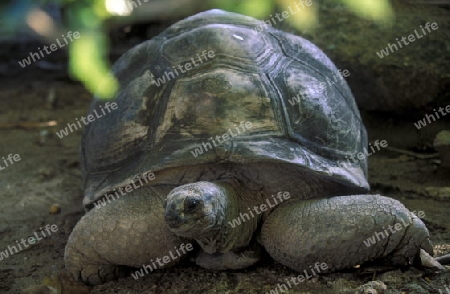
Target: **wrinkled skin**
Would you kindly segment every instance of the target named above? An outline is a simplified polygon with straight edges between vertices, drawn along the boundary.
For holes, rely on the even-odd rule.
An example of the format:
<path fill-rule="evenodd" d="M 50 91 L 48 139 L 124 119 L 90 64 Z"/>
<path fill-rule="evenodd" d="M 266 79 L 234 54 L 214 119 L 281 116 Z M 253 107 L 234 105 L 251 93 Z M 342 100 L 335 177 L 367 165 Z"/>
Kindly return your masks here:
<path fill-rule="evenodd" d="M 196 264 L 209 269 L 221 270 L 246 268 L 258 261 L 264 249 L 273 259 L 297 271 L 308 270 L 311 265 L 326 263 L 328 271 L 343 269 L 374 259 L 386 259 L 398 266 L 410 265 L 421 249 L 432 254 L 428 231 L 421 221 L 396 200 L 377 195 L 368 195 L 367 156 L 362 150 L 368 145 L 366 131 L 350 89 L 336 67 L 322 51 L 307 40 L 269 27 L 261 31 L 253 30 L 262 23 L 249 17 L 218 10 L 209 10 L 176 23 L 160 35 L 129 50 L 113 65 L 113 71 L 121 85 L 116 101 L 119 108 L 87 126 L 83 135 L 81 167 L 84 178 L 84 204 L 87 211 L 70 235 L 65 253 L 66 268 L 75 278 L 90 284 L 101 284 L 122 274 L 121 266 L 141 267 L 169 255 L 183 244 L 192 243 L 197 249 L 158 264 L 157 268 L 172 266 L 191 254 L 196 254 Z M 155 179 L 100 208 L 94 208 L 93 202 L 151 172 L 155 172 Z M 213 58 L 208 55 L 190 70 L 160 86 L 155 81 L 177 65 L 191 62 L 191 58 L 212 52 Z M 367 246 L 364 241 L 382 231 L 387 233 L 385 237 Z M 94 100 L 89 113 L 106 106 L 105 102 Z M 288 198 L 279 199 L 279 192 L 288 193 Z M 217 146 L 212 137 L 224 139 Z M 234 226 L 229 224 L 240 218 L 242 223 Z M 397 224 L 401 224 L 399 229 L 387 232 Z M 254 206 L 261 210 L 250 215 Z M 277 204 L 272 206 L 267 203 L 277 200 Z"/>
<path fill-rule="evenodd" d="M 263 221 L 259 242 L 275 260 L 297 271 L 308 269 L 308 265 L 324 261 L 328 266 L 328 272 L 350 267 L 377 258 L 389 258 L 395 266 L 406 266 L 411 264 L 421 248 L 432 254 L 432 247 L 429 240 L 429 233 L 422 221 L 396 200 L 378 195 L 352 195 L 328 198 L 297 201 L 287 201 L 268 211 L 269 215 Z M 261 216 L 258 215 L 233 228 L 229 223 L 238 218 L 241 213 L 248 212 L 248 207 L 259 206 L 263 203 L 243 204 L 243 199 L 253 199 L 244 192 L 240 198 L 235 191 L 241 186 L 222 183 L 199 182 L 178 187 L 168 194 L 165 218 L 172 232 L 177 235 L 195 239 L 205 252 L 201 254 L 202 261 L 201 265 L 207 268 L 224 269 L 229 262 L 230 253 L 249 245 Z M 387 237 L 374 244 L 363 245 L 365 241 L 377 232 L 382 232 L 390 227 Z M 239 254 L 228 268 L 237 268 L 248 266 L 246 256 Z M 403 228 L 398 231 L 393 227 L 396 223 Z M 217 261 L 221 253 L 224 255 L 222 263 Z M 256 255 L 250 250 L 246 253 Z M 209 253 L 211 261 L 206 260 Z"/>
<path fill-rule="evenodd" d="M 99 209 L 93 209 L 80 220 L 69 239 L 65 257 L 67 269 L 77 278 L 91 284 L 99 284 L 118 277 L 120 273 L 120 264 L 138 268 L 168 254 L 170 250 L 187 242 L 198 243 L 202 249 L 196 255 L 196 263 L 205 268 L 217 270 L 246 268 L 258 261 L 262 247 L 277 261 L 297 271 L 302 272 L 318 262 L 327 264 L 327 272 L 343 269 L 375 259 L 386 259 L 396 266 L 410 266 L 422 248 L 432 254 L 428 231 L 422 221 L 396 200 L 378 195 L 354 195 L 304 200 L 289 199 L 260 214 L 255 213 L 240 225 L 233 227 L 228 223 L 247 212 L 249 207 L 260 206 L 263 202 L 258 194 L 233 181 L 209 182 L 202 181 L 177 187 L 144 187 Z M 403 227 L 394 233 L 388 230 L 389 235 L 368 247 L 363 241 L 399 222 Z M 179 262 L 184 256 L 164 265 L 171 266 Z M 261 222 L 261 231 L 256 229 Z"/>

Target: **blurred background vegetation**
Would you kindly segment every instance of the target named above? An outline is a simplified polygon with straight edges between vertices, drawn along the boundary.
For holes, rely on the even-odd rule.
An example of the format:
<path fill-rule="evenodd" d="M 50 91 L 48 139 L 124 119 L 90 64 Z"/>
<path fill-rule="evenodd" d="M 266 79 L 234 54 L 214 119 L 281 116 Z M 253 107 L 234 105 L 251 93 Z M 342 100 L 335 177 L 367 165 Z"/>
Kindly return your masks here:
<path fill-rule="evenodd" d="M 47 44 L 55 43 L 56 39 L 61 39 L 69 32 L 79 32 L 81 37 L 68 45 L 69 55 L 69 72 L 72 78 L 81 81 L 88 90 L 99 98 L 108 99 L 114 97 L 119 85 L 110 71 L 110 65 L 108 57 L 109 50 L 109 39 L 108 30 L 112 27 L 146 21 L 181 17 L 212 8 L 219 8 L 251 16 L 263 20 L 267 19 L 277 11 L 286 11 L 297 6 L 302 8 L 295 14 L 286 19 L 287 24 L 293 27 L 299 32 L 306 32 L 313 33 L 318 24 L 318 8 L 320 1 L 314 0 L 211 0 L 206 2 L 194 0 L 83 0 L 43 0 L 39 1 L 23 0 L 11 0 L 0 3 L 0 11 L 3 27 L 7 28 L 6 33 L 14 38 L 26 25 Z M 386 0 L 335 0 L 348 10 L 360 17 L 369 20 L 374 24 L 386 27 L 391 25 L 394 14 L 390 2 Z"/>

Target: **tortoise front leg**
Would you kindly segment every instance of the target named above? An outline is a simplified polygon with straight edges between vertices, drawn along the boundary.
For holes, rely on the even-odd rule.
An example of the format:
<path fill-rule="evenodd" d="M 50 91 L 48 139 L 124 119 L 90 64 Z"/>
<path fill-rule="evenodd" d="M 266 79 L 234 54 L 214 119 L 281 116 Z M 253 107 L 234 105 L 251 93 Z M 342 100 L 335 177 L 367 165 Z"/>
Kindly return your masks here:
<path fill-rule="evenodd" d="M 85 215 L 77 224 L 70 236 L 65 251 L 65 260 L 66 268 L 75 278 L 92 285 L 104 283 L 109 280 L 117 278 L 120 265 L 140 268 L 146 265 L 147 272 L 152 271 L 157 268 L 170 266 L 177 263 L 183 256 L 179 256 L 177 249 L 189 243 L 174 235 L 170 230 L 163 219 L 164 211 L 163 202 L 167 194 L 172 188 L 142 187 L 136 190 L 108 203 L 104 207 L 94 208 Z M 161 261 L 165 256 L 174 256 L 169 262 Z"/>
<path fill-rule="evenodd" d="M 370 260 L 381 258 L 387 258 L 396 266 L 410 265 L 417 256 L 421 248 L 433 255 L 433 251 L 429 238 L 429 232 L 421 220 L 402 205 L 399 201 L 379 195 L 352 195 L 302 201 L 293 201 L 280 204 L 268 217 L 262 227 L 261 236 L 261 243 L 272 257 L 277 261 L 297 271 L 308 270 L 317 263 L 326 263 L 327 267 L 326 271 L 330 272 L 358 265 Z"/>

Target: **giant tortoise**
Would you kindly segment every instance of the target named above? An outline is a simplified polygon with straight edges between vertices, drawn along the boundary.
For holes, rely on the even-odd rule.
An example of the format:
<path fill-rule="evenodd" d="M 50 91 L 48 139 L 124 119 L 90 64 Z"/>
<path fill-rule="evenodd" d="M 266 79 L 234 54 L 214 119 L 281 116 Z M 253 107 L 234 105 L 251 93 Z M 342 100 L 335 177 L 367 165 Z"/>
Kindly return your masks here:
<path fill-rule="evenodd" d="M 87 125 L 81 146 L 84 181 L 84 205 L 87 211 L 71 233 L 65 252 L 66 269 L 74 276 L 90 284 L 98 284 L 116 278 L 124 266 L 145 268 L 146 272 L 173 265 L 190 254 L 199 266 L 214 270 L 239 269 L 252 265 L 268 253 L 274 260 L 296 271 L 312 270 L 318 263 L 322 272 L 330 272 L 381 259 L 399 267 L 411 265 L 421 250 L 433 254 L 428 231 L 421 219 L 407 209 L 398 201 L 384 196 L 368 194 L 367 169 L 367 134 L 349 87 L 337 68 L 321 50 L 303 38 L 266 26 L 253 18 L 220 10 L 209 10 L 177 22 L 158 36 L 129 50 L 113 65 L 113 72 L 121 84 L 115 100 L 119 108 Z M 105 102 L 95 98 L 89 112 L 99 111 Z"/>

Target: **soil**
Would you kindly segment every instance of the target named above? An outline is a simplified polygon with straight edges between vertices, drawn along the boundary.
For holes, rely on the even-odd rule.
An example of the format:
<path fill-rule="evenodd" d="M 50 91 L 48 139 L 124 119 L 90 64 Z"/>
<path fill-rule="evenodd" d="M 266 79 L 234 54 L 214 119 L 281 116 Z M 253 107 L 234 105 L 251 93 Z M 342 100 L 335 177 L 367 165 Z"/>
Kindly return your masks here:
<path fill-rule="evenodd" d="M 36 63 L 24 69 L 19 67 L 16 60 L 37 48 L 37 44 L 20 45 L 14 44 L 1 44 L 0 76 L 1 80 L 0 97 L 2 104 L 0 111 L 0 157 L 5 157 L 9 154 L 20 154 L 20 160 L 0 171 L 0 252 L 35 234 L 42 237 L 41 228 L 45 230 L 46 225 L 57 225 L 57 230 L 23 249 L 0 261 L 0 293 L 78 293 L 265 293 L 276 289 L 277 284 L 299 275 L 268 258 L 245 270 L 215 272 L 200 268 L 188 260 L 172 268 L 157 271 L 138 280 L 128 277 L 93 287 L 88 287 L 71 279 L 64 269 L 64 250 L 69 234 L 84 212 L 81 202 L 83 195 L 79 155 L 80 129 L 61 139 L 54 133 L 86 113 L 92 97 L 82 86 L 68 77 L 65 65 L 66 57 L 64 52 L 56 52 L 46 60 L 60 66 L 59 70 L 42 69 L 43 65 Z M 410 152 L 422 152 L 424 144 L 418 145 L 417 129 L 404 118 L 391 117 L 387 120 L 376 112 L 363 112 L 371 142 L 377 139 L 396 138 L 388 141 L 390 147 L 399 147 L 409 151 L 409 155 L 386 148 L 375 153 L 369 157 L 369 179 L 373 192 L 399 199 L 410 211 L 423 211 L 425 215 L 423 219 L 429 229 L 436 256 L 450 253 L 450 199 L 449 186 L 450 170 L 442 168 L 438 158 L 420 159 Z M 450 293 L 450 272 L 438 272 L 411 267 L 404 271 L 397 269 L 388 270 L 375 263 L 337 273 L 317 276 L 283 293 L 446 293 Z M 54 127 L 28 126 L 22 122 L 43 122 L 58 121 Z M 449 126 L 447 117 L 438 125 L 442 128 Z M 55 203 L 62 209 L 59 213 L 54 213 Z M 425 152 L 434 152 L 430 146 Z M 404 137 L 407 142 L 401 145 Z M 2 158 L 0 165 L 5 166 Z"/>

